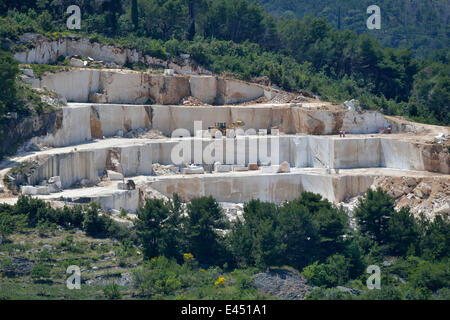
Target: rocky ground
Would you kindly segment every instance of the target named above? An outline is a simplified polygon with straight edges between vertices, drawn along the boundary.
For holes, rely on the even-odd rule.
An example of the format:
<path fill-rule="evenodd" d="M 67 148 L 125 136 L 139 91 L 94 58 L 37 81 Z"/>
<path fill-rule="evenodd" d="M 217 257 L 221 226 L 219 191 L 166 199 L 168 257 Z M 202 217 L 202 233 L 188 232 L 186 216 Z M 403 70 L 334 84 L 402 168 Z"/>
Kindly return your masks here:
<path fill-rule="evenodd" d="M 271 269 L 268 271 L 263 273 L 259 273 L 253 276 L 254 284 L 260 292 L 264 293 L 281 300 L 304 300 L 307 294 L 309 294 L 313 289 L 313 287 L 307 284 L 307 280 L 297 271 L 293 269 L 284 269 L 279 268 L 275 269 Z"/>

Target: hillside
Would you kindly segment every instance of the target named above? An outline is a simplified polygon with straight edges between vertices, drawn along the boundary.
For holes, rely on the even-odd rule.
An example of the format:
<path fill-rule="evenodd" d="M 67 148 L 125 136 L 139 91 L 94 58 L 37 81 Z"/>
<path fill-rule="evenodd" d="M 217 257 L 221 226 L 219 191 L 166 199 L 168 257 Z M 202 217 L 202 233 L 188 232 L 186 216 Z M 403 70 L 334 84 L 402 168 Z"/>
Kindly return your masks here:
<path fill-rule="evenodd" d="M 449 35 L 448 28 L 450 16 L 450 2 L 440 0 L 383 0 L 375 2 L 370 0 L 329 0 L 325 1 L 305 0 L 257 0 L 267 11 L 277 16 L 285 16 L 290 17 L 295 16 L 299 18 L 309 15 L 326 18 L 327 22 L 337 29 L 344 30 L 353 30 L 359 33 L 367 33 L 379 40 L 382 45 L 390 47 L 409 47 L 417 56 L 426 56 L 438 49 L 447 49 L 449 45 Z M 379 5 L 382 12 L 382 30 L 367 30 L 366 23 L 367 17 L 366 8 L 373 4 Z"/>
<path fill-rule="evenodd" d="M 270 83 L 286 90 L 295 91 L 307 90 L 333 102 L 342 102 L 354 98 L 360 100 L 362 108 L 380 110 L 386 114 L 407 116 L 416 121 L 445 125 L 450 124 L 449 98 L 450 84 L 449 58 L 445 41 L 437 47 L 445 49 L 435 52 L 425 61 L 413 57 L 413 52 L 403 48 L 391 49 L 383 46 L 371 36 L 333 28 L 333 23 L 317 17 L 277 19 L 265 12 L 261 6 L 247 0 L 167 1 L 152 0 L 128 1 L 116 1 L 114 6 L 104 7 L 96 2 L 77 2 L 83 12 L 83 22 L 81 30 L 67 30 L 64 8 L 68 1 L 59 4 L 45 0 L 37 2 L 22 0 L 8 6 L 1 0 L 0 7 L 4 8 L 0 22 L 0 33 L 3 48 L 12 51 L 22 50 L 31 44 L 22 37 L 24 33 L 37 32 L 52 38 L 70 35 L 87 37 L 97 41 L 129 47 L 135 47 L 154 57 L 162 59 L 176 59 L 181 54 L 188 54 L 201 65 L 217 74 L 227 74 L 246 80 L 268 79 Z M 12 102 L 7 111 L 15 112 L 21 107 Z M 440 33 L 435 31 L 429 39 L 440 42 Z M 422 43 L 420 48 L 428 50 L 428 44 Z M 128 67 L 140 69 L 139 63 Z M 5 99 L 15 100 L 5 94 Z M 400 30 L 395 35 L 406 33 Z"/>
<path fill-rule="evenodd" d="M 387 48 L 370 35 L 334 27 L 321 17 L 273 17 L 255 2 L 244 0 L 70 0 L 0 1 L 0 299 L 152 299 L 156 300 L 237 299 L 450 300 L 450 126 L 450 53 L 437 50 L 424 61 L 405 48 Z M 81 30 L 67 30 L 65 9 L 75 2 L 82 10 Z M 67 283 L 77 266 L 81 272 L 80 290 L 71 290 Z M 372 266 L 379 266 L 381 286 L 374 291 L 370 284 Z"/>

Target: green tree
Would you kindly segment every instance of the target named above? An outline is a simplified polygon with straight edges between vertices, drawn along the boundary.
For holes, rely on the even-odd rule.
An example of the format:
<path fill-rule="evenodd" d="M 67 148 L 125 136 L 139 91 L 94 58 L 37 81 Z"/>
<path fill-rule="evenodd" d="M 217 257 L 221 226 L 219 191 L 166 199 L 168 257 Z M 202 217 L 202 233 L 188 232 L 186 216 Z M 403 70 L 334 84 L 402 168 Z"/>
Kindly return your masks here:
<path fill-rule="evenodd" d="M 397 255 L 404 255 L 409 251 L 414 254 L 417 246 L 420 240 L 420 236 L 421 236 L 418 224 L 417 224 L 416 220 L 407 207 L 403 207 L 400 211 L 393 214 L 389 220 L 386 233 L 387 235 L 386 241 L 389 245 L 392 252 Z"/>
<path fill-rule="evenodd" d="M 221 237 L 216 230 L 223 229 L 227 226 L 223 212 L 218 203 L 211 197 L 196 198 L 191 200 L 187 207 L 186 235 L 188 244 L 188 252 L 192 253 L 200 262 L 204 263 L 217 265 L 226 261 L 226 258 Z"/>
<path fill-rule="evenodd" d="M 162 255 L 171 258 L 182 259 L 181 255 L 183 246 L 183 233 L 181 221 L 181 203 L 179 198 L 175 195 L 173 201 L 165 202 L 160 199 L 147 199 L 144 206 L 137 210 L 136 233 L 144 249 L 144 256 L 148 259 Z"/>
<path fill-rule="evenodd" d="M 310 280 L 312 284 L 319 286 L 332 287 L 345 284 L 349 280 L 349 276 L 350 266 L 349 261 L 342 255 L 337 254 L 331 256 L 327 258 L 326 263 L 320 264 L 317 262 L 304 268 L 302 274 Z"/>
<path fill-rule="evenodd" d="M 132 0 L 131 3 L 131 20 L 133 24 L 135 32 L 138 29 L 139 25 L 139 20 L 138 5 L 137 0 Z"/>
<path fill-rule="evenodd" d="M 439 260 L 450 256 L 450 224 L 448 216 L 442 215 L 437 215 L 432 222 L 424 219 L 423 218 L 421 222 L 422 226 L 423 234 L 420 244 L 420 248 L 424 257 L 431 260 Z"/>
<path fill-rule="evenodd" d="M 313 220 L 310 214 L 309 207 L 300 203 L 302 198 L 298 201 L 293 201 L 281 206 L 277 215 L 280 237 L 286 249 L 280 253 L 284 256 L 283 262 L 296 268 L 301 268 L 310 263 L 317 257 L 319 249 L 320 237 L 317 224 Z"/>
<path fill-rule="evenodd" d="M 362 234 L 366 234 L 372 237 L 379 243 L 383 243 L 386 239 L 388 228 L 388 222 L 395 211 L 393 198 L 380 188 L 376 190 L 369 189 L 362 200 L 361 198 L 357 207 L 354 212 L 355 217 L 360 231 Z"/>
<path fill-rule="evenodd" d="M 2 79 L 2 84 L 0 87 L 0 117 L 4 115 L 7 111 L 12 111 L 14 106 L 17 92 L 16 83 L 15 83 L 17 74 L 19 73 L 18 63 L 13 57 L 11 53 L 0 49 L 0 79 Z"/>

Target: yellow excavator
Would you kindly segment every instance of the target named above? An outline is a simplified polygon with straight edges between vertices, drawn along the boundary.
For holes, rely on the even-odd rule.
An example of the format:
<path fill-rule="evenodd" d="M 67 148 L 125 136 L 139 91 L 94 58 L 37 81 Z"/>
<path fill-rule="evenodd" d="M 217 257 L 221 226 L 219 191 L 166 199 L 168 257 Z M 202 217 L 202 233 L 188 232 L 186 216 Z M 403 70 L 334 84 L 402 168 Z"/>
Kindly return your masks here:
<path fill-rule="evenodd" d="M 220 131 L 222 134 L 222 136 L 226 136 L 227 129 L 228 130 L 235 129 L 233 130 L 239 129 L 243 129 L 244 125 L 245 127 L 245 122 L 239 120 L 239 121 L 234 122 L 227 126 L 228 125 L 224 122 L 216 122 L 214 126 L 208 127 L 208 131 L 214 138 L 216 131 Z"/>

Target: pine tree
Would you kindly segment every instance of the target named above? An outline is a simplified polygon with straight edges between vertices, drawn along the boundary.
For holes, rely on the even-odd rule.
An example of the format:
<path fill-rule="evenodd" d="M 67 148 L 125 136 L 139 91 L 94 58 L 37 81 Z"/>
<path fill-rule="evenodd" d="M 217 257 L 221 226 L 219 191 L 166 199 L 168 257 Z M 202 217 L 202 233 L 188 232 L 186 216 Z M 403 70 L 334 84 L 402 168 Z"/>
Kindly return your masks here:
<path fill-rule="evenodd" d="M 131 5 L 131 18 L 134 28 L 135 32 L 137 30 L 139 26 L 138 15 L 138 7 L 137 0 L 132 0 Z"/>

